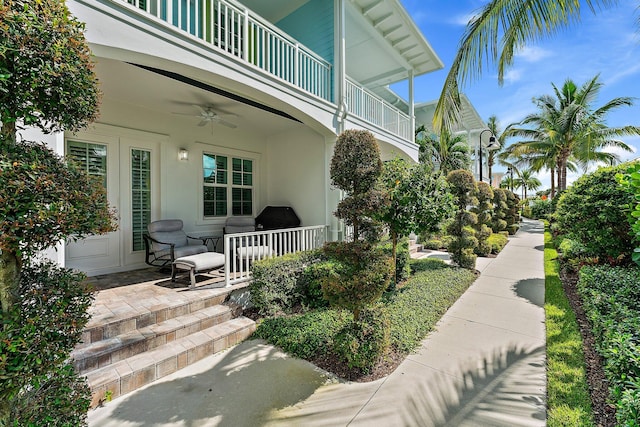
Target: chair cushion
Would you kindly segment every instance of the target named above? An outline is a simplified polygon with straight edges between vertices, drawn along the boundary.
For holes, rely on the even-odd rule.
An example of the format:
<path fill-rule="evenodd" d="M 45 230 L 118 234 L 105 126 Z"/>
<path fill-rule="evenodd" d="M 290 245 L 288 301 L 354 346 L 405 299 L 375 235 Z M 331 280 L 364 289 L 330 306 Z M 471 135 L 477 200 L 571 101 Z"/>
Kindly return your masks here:
<path fill-rule="evenodd" d="M 224 229 L 224 234 L 229 234 L 251 232 L 255 231 L 255 219 L 252 217 L 229 217 L 226 221 Z"/>
<path fill-rule="evenodd" d="M 241 247 L 236 249 L 237 255 L 239 258 L 244 259 L 248 258 L 251 259 L 260 259 L 264 258 L 268 256 L 271 250 L 270 246 L 247 246 L 245 247 Z"/>
<path fill-rule="evenodd" d="M 148 227 L 149 236 L 158 241 L 165 243 L 174 243 L 176 248 L 188 245 L 188 240 L 186 234 L 183 230 L 183 221 L 179 219 L 171 219 L 167 220 L 163 220 L 155 221 L 149 224 Z M 152 241 L 152 251 L 156 253 L 156 257 L 162 256 L 159 253 L 170 250 L 170 245 L 157 243 Z"/>
<path fill-rule="evenodd" d="M 211 270 L 224 266 L 225 262 L 225 256 L 222 254 L 214 252 L 209 252 L 205 253 L 197 254 L 177 258 L 174 262 L 175 268 L 186 269 L 194 269 L 194 271 Z"/>

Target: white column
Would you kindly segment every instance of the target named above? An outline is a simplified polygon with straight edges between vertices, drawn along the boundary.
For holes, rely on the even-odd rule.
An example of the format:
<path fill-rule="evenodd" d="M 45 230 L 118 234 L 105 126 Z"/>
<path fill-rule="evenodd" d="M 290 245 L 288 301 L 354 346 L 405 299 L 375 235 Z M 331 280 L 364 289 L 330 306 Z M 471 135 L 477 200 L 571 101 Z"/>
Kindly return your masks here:
<path fill-rule="evenodd" d="M 411 133 L 410 140 L 415 143 L 415 131 L 416 127 L 415 122 L 415 112 L 414 89 L 414 70 L 410 69 L 408 72 L 409 96 L 409 107 L 410 127 Z"/>
<path fill-rule="evenodd" d="M 344 129 L 344 119 L 347 113 L 346 95 L 346 19 L 345 0 L 334 0 L 334 89 L 334 102 L 337 106 L 336 117 L 336 131 L 339 135 Z"/>
<path fill-rule="evenodd" d="M 336 241 L 340 239 L 340 234 L 342 230 L 342 226 L 341 221 L 338 220 L 333 213 L 335 211 L 340 200 L 340 190 L 331 187 L 330 169 L 331 161 L 334 151 L 336 140 L 337 139 L 328 137 L 325 141 L 325 201 L 326 217 L 325 224 L 328 225 L 327 236 L 327 241 Z"/>

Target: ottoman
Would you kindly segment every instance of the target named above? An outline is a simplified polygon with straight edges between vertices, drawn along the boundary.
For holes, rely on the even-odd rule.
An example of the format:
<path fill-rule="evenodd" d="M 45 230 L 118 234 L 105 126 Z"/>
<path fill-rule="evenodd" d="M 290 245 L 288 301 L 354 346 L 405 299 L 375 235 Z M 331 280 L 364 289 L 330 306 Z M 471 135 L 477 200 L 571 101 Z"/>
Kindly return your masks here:
<path fill-rule="evenodd" d="M 225 265 L 225 258 L 224 254 L 213 252 L 206 252 L 193 255 L 186 256 L 178 258 L 172 263 L 172 276 L 170 280 L 175 281 L 175 277 L 178 269 L 183 270 L 188 270 L 190 275 L 190 289 L 194 288 L 196 283 L 195 274 L 199 272 L 219 269 Z"/>

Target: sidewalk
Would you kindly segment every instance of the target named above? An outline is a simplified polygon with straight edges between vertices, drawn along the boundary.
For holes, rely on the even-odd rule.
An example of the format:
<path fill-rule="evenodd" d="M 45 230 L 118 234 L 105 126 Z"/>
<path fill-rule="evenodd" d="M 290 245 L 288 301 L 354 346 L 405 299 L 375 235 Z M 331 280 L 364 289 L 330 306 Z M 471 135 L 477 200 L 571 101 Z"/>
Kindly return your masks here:
<path fill-rule="evenodd" d="M 309 363 L 288 357 L 273 347 L 257 340 L 245 342 L 228 351 L 204 360 L 89 413 L 89 426 L 436 426 L 544 426 L 546 417 L 545 404 L 546 382 L 544 309 L 543 226 L 537 221 L 525 221 L 522 228 L 496 259 L 480 258 L 476 266 L 482 275 L 447 312 L 438 324 L 437 329 L 424 340 L 420 350 L 410 356 L 388 377 L 369 383 L 340 383 Z"/>

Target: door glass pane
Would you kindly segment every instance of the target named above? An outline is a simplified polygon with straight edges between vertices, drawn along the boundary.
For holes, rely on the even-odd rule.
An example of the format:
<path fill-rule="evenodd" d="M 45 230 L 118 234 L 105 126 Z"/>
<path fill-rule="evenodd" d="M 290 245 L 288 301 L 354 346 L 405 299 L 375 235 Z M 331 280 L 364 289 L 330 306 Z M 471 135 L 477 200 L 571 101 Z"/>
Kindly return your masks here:
<path fill-rule="evenodd" d="M 132 232 L 133 251 L 137 251 L 144 250 L 144 246 L 143 235 L 147 230 L 151 215 L 151 188 L 150 184 L 151 180 L 151 165 L 150 160 L 151 156 L 149 151 L 134 149 L 131 152 L 131 168 Z"/>
<path fill-rule="evenodd" d="M 67 140 L 67 157 L 71 159 L 89 174 L 89 175 L 101 177 L 103 185 L 107 187 L 107 146 L 102 144 L 95 144 L 77 141 Z"/>

